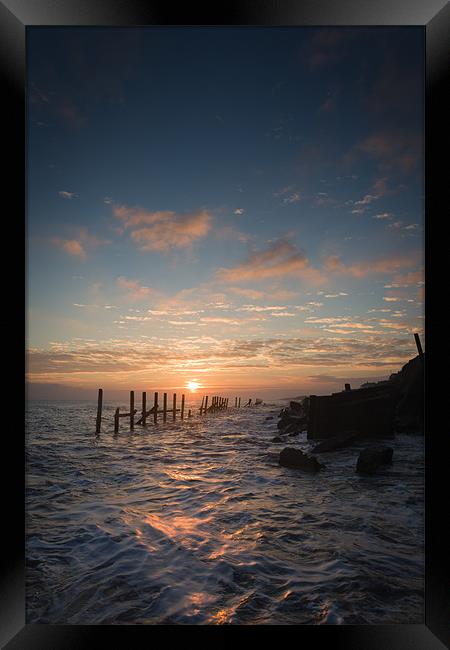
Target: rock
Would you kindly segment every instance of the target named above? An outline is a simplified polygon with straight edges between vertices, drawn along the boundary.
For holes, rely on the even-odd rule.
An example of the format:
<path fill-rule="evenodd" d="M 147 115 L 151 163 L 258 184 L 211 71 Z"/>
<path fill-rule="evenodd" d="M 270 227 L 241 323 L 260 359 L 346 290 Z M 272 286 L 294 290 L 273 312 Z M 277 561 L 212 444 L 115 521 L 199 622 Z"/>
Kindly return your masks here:
<path fill-rule="evenodd" d="M 306 428 L 307 423 L 305 417 L 289 416 L 284 415 L 277 424 L 277 428 L 280 430 L 284 430 L 288 427 L 293 427 L 291 430 L 295 429 L 300 431 Z"/>
<path fill-rule="evenodd" d="M 368 447 L 361 451 L 357 461 L 356 470 L 358 473 L 367 474 L 373 474 L 382 464 L 392 464 L 393 449 L 389 447 Z"/>
<path fill-rule="evenodd" d="M 290 401 L 290 403 L 289 407 L 292 412 L 298 414 L 303 415 L 303 408 L 302 403 L 294 401 Z"/>
<path fill-rule="evenodd" d="M 275 437 L 270 441 L 274 443 L 283 442 L 283 439 L 281 437 L 277 436 Z"/>
<path fill-rule="evenodd" d="M 324 467 L 314 456 L 310 456 L 295 448 L 286 447 L 280 452 L 279 461 L 280 466 L 303 469 L 307 471 L 316 472 Z"/>
<path fill-rule="evenodd" d="M 290 433 L 289 432 L 288 437 L 291 437 L 298 436 L 300 432 L 299 431 L 295 431 Z"/>
<path fill-rule="evenodd" d="M 272 417 L 274 416 L 269 416 L 265 418 L 266 421 L 275 419 Z"/>
<path fill-rule="evenodd" d="M 336 450 L 353 444 L 358 437 L 356 433 L 346 434 L 337 436 L 323 441 L 316 445 L 312 450 L 313 453 L 322 453 Z"/>

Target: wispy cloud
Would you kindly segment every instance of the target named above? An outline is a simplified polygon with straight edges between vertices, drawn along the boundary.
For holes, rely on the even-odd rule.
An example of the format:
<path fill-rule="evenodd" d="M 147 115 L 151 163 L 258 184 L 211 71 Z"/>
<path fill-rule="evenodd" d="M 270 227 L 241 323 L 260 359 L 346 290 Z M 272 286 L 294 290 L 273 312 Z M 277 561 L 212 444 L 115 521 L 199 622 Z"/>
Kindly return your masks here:
<path fill-rule="evenodd" d="M 112 243 L 108 240 L 100 239 L 89 233 L 87 229 L 83 228 L 78 230 L 76 236 L 70 239 L 66 239 L 58 237 L 51 238 L 50 242 L 68 254 L 83 260 L 86 259 L 88 251 L 94 250 L 99 246 Z"/>
<path fill-rule="evenodd" d="M 348 264 L 344 263 L 338 256 L 328 256 L 325 260 L 325 266 L 327 270 L 333 273 L 338 273 L 352 276 L 358 278 L 369 276 L 373 274 L 388 274 L 398 272 L 404 268 L 410 267 L 416 264 L 418 259 L 418 255 L 400 255 L 396 256 L 388 257 Z"/>
<path fill-rule="evenodd" d="M 123 276 L 117 277 L 117 286 L 126 293 L 127 297 L 133 300 L 139 300 L 147 298 L 156 294 L 156 290 L 150 287 L 143 286 L 138 280 L 128 279 Z"/>
<path fill-rule="evenodd" d="M 222 268 L 218 270 L 216 276 L 219 281 L 228 282 L 240 282 L 288 276 L 304 277 L 311 281 L 322 282 L 324 279 L 319 271 L 310 267 L 306 255 L 293 244 L 284 239 L 272 242 L 266 250 L 254 252 L 243 263 L 231 268 Z"/>
<path fill-rule="evenodd" d="M 133 208 L 123 205 L 113 205 L 113 215 L 120 220 L 125 229 L 130 229 L 130 237 L 141 251 L 152 251 L 167 252 L 174 248 L 185 248 L 190 247 L 197 241 L 205 237 L 211 229 L 212 223 L 212 216 L 206 210 L 185 214 L 180 214 L 173 211 L 160 211 L 152 212 L 139 208 Z M 145 226 L 140 229 L 136 226 Z"/>
<path fill-rule="evenodd" d="M 70 200 L 74 198 L 78 198 L 78 196 L 76 193 L 67 191 L 59 191 L 58 193 L 60 197 L 66 199 Z"/>

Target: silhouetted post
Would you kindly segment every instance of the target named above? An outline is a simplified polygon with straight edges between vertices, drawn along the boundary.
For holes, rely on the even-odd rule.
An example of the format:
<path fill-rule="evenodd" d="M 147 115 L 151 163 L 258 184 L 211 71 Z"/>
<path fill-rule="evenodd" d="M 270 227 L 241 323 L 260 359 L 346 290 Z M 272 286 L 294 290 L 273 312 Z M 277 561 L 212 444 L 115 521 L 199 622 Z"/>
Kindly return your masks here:
<path fill-rule="evenodd" d="M 189 409 L 188 412 L 188 418 L 191 418 L 191 409 Z"/>
<path fill-rule="evenodd" d="M 144 427 L 146 424 L 146 392 L 143 392 L 142 395 L 142 415 L 141 422 Z"/>
<path fill-rule="evenodd" d="M 206 396 L 205 402 L 204 413 L 207 413 L 208 403 L 208 396 Z"/>
<path fill-rule="evenodd" d="M 163 422 L 166 422 L 167 420 L 167 393 L 164 393 L 163 396 Z"/>
<path fill-rule="evenodd" d="M 241 406 L 241 397 L 239 397 L 238 404 L 238 408 L 242 407 Z"/>
<path fill-rule="evenodd" d="M 202 415 L 204 402 L 204 396 L 202 396 L 202 400 L 201 405 L 199 410 L 199 414 Z"/>
<path fill-rule="evenodd" d="M 349 383 L 345 383 L 345 391 L 350 391 L 351 389 L 351 385 Z"/>
<path fill-rule="evenodd" d="M 173 396 L 173 421 L 177 420 L 176 419 L 176 393 L 174 393 Z"/>
<path fill-rule="evenodd" d="M 422 357 L 423 357 L 423 351 L 419 335 L 418 333 L 414 333 L 414 336 L 418 352 L 419 356 Z"/>
<path fill-rule="evenodd" d="M 235 408 L 237 408 L 238 399 L 239 398 L 235 397 Z"/>
<path fill-rule="evenodd" d="M 226 409 L 228 409 L 229 398 L 226 398 Z"/>
<path fill-rule="evenodd" d="M 99 389 L 98 392 L 98 405 L 97 409 L 96 426 L 96 433 L 99 434 L 101 429 L 102 409 L 103 389 Z"/>
<path fill-rule="evenodd" d="M 119 430 L 119 411 L 120 411 L 119 407 L 117 407 L 115 412 L 114 419 L 114 433 L 117 434 Z"/>
<path fill-rule="evenodd" d="M 184 419 L 185 401 L 185 396 L 186 395 L 182 394 L 181 403 L 181 417 L 182 421 Z"/>
<path fill-rule="evenodd" d="M 157 424 L 158 406 L 158 392 L 155 392 L 154 395 L 154 408 L 153 406 L 154 412 L 154 423 Z"/>
<path fill-rule="evenodd" d="M 134 430 L 134 391 L 130 391 L 130 430 Z"/>

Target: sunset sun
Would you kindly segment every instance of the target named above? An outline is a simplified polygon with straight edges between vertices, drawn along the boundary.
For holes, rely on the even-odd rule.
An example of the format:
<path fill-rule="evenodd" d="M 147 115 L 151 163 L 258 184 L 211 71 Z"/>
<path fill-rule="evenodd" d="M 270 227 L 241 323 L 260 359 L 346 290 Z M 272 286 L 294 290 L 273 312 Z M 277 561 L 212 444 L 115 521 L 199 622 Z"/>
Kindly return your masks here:
<path fill-rule="evenodd" d="M 186 383 L 186 387 L 192 392 L 195 392 L 200 386 L 199 382 L 198 382 L 195 380 L 191 380 Z"/>

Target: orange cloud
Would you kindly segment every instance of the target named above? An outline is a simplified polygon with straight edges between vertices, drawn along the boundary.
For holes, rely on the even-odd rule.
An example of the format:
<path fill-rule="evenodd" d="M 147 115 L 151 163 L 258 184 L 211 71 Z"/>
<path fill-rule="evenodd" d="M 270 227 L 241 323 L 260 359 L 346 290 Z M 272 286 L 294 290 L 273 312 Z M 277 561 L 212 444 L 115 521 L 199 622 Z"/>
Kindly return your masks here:
<path fill-rule="evenodd" d="M 376 260 L 369 260 L 352 264 L 345 264 L 338 256 L 328 256 L 325 260 L 325 266 L 328 271 L 338 273 L 349 275 L 359 278 L 374 274 L 388 274 L 399 271 L 403 268 L 413 266 L 417 261 L 417 256 L 410 257 L 406 256 L 396 256 L 389 258 L 383 258 Z"/>
<path fill-rule="evenodd" d="M 100 245 L 109 244 L 110 240 L 102 240 L 88 233 L 87 229 L 82 228 L 78 231 L 77 236 L 72 239 L 66 239 L 55 237 L 51 239 L 51 243 L 72 256 L 78 257 L 81 259 L 86 259 L 88 249 L 94 249 Z"/>
<path fill-rule="evenodd" d="M 210 214 L 205 210 L 187 214 L 178 214 L 173 211 L 162 211 L 150 212 L 143 209 L 116 205 L 113 208 L 113 215 L 121 221 L 125 229 L 131 229 L 131 238 L 141 251 L 155 251 L 166 252 L 173 248 L 185 248 L 190 246 L 196 241 L 206 236 L 210 232 L 212 219 Z M 135 229 L 137 225 L 145 227 Z"/>
<path fill-rule="evenodd" d="M 248 259 L 236 267 L 219 269 L 216 274 L 217 280 L 225 282 L 238 282 L 280 277 L 288 275 L 300 277 L 319 283 L 323 278 L 321 273 L 309 266 L 309 262 L 304 253 L 298 250 L 295 245 L 285 240 L 279 240 L 272 243 L 267 250 L 256 252 L 250 255 Z"/>
<path fill-rule="evenodd" d="M 141 285 L 139 281 L 125 278 L 124 276 L 120 276 L 117 280 L 118 287 L 126 292 L 129 298 L 136 300 L 143 299 L 155 294 L 156 290 L 152 288 Z"/>

